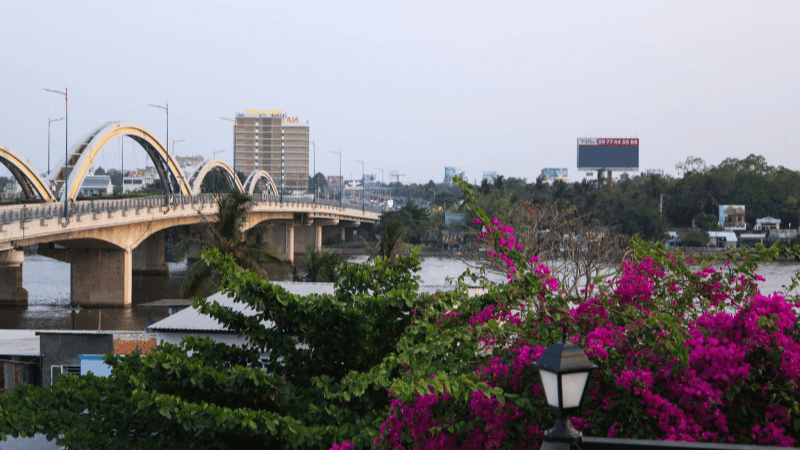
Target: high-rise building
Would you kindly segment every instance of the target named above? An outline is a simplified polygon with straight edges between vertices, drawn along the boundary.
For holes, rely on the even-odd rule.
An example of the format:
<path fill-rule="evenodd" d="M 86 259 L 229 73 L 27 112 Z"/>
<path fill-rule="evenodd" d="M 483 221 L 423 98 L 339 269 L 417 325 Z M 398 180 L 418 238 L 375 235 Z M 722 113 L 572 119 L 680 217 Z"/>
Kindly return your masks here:
<path fill-rule="evenodd" d="M 237 114 L 235 124 L 235 153 L 234 158 L 236 172 L 242 172 L 246 176 L 258 169 L 267 171 L 280 191 L 282 177 L 285 194 L 304 193 L 308 189 L 309 167 L 309 124 L 300 124 L 296 117 L 287 117 L 283 110 L 245 110 L 245 114 Z"/>

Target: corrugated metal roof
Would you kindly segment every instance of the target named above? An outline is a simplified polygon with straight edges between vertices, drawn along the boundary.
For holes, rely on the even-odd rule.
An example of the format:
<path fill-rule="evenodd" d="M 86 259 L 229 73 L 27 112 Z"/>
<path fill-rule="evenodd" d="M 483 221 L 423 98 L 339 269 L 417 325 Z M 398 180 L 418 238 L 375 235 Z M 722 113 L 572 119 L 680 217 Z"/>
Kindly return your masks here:
<path fill-rule="evenodd" d="M 39 337 L 35 335 L 31 337 L 14 339 L 4 339 L 0 340 L 0 356 L 40 356 L 40 346 Z"/>
<path fill-rule="evenodd" d="M 155 331 L 194 331 L 217 332 L 229 332 L 223 325 L 209 316 L 202 314 L 195 308 L 186 308 L 154 324 L 150 328 Z M 328 294 L 333 295 L 335 291 L 333 283 L 274 282 L 292 294 L 303 296 L 318 294 Z M 221 293 L 217 293 L 208 297 L 209 301 L 218 301 L 221 305 L 229 307 L 235 311 L 251 316 L 257 313 L 247 305 L 235 302 Z M 419 293 L 432 294 L 436 292 L 453 290 L 454 286 L 444 285 L 422 285 Z M 271 323 L 264 322 L 264 326 L 271 326 Z"/>

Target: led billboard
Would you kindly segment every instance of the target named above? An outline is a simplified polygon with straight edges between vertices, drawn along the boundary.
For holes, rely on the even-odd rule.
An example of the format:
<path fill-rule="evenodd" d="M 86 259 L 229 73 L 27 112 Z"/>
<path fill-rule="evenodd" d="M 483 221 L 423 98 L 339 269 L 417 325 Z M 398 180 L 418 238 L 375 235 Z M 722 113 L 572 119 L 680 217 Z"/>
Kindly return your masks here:
<path fill-rule="evenodd" d="M 541 175 L 545 177 L 545 179 L 550 180 L 560 179 L 561 180 L 568 180 L 568 168 L 542 168 L 541 171 Z"/>
<path fill-rule="evenodd" d="M 578 162 L 577 166 L 579 170 L 597 170 L 601 169 L 618 170 L 638 170 L 639 166 L 639 138 L 580 138 L 577 140 L 578 146 Z"/>

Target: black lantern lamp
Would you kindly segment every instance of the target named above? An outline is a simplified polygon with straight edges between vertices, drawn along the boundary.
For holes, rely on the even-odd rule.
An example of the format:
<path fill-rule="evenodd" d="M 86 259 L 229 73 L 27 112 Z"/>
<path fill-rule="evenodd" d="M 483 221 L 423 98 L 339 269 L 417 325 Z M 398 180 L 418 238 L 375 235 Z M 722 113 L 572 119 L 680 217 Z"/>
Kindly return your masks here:
<path fill-rule="evenodd" d="M 539 370 L 548 405 L 553 409 L 557 416 L 556 426 L 545 433 L 542 450 L 560 448 L 567 449 L 582 441 L 582 434 L 573 428 L 569 420 L 569 416 L 577 412 L 584 394 L 590 373 L 598 367 L 591 363 L 582 349 L 566 341 L 566 334 L 564 331 L 561 342 L 550 345 L 540 359 L 533 363 Z"/>

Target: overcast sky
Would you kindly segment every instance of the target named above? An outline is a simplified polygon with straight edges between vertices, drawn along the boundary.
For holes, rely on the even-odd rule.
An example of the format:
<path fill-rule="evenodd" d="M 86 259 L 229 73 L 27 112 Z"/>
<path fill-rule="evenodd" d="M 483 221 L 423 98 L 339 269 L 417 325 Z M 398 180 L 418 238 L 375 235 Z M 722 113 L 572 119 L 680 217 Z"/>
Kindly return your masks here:
<path fill-rule="evenodd" d="M 47 167 L 47 120 L 63 116 L 64 99 L 41 90 L 70 88 L 69 145 L 96 126 L 111 120 L 131 120 L 143 123 L 165 138 L 164 113 L 147 104 L 170 102 L 170 139 L 186 139 L 177 145 L 177 154 L 212 156 L 212 150 L 226 150 L 218 156 L 231 163 L 232 125 L 219 119 L 252 109 L 279 109 L 310 123 L 311 137 L 317 144 L 317 170 L 329 175 L 339 174 L 338 157 L 330 151 L 342 150 L 344 175 L 360 177 L 362 158 L 369 174 L 399 170 L 405 182 L 441 181 L 445 166 L 464 167 L 471 181 L 490 169 L 507 176 L 535 179 L 543 167 L 568 167 L 572 181 L 583 177 L 576 170 L 576 137 L 638 137 L 641 141 L 640 169 L 660 168 L 674 174 L 676 163 L 693 154 L 714 165 L 727 157 L 743 158 L 751 153 L 763 154 L 770 164 L 800 170 L 800 1 L 661 2 L 657 1 L 379 2 L 141 1 L 0 2 L 0 142 L 27 157 L 43 173 Z M 64 121 L 53 125 L 53 165 L 64 158 Z M 119 167 L 119 143 L 111 142 L 97 165 Z M 143 166 L 144 152 L 138 151 L 137 166 Z M 126 169 L 135 157 L 126 151 Z"/>

